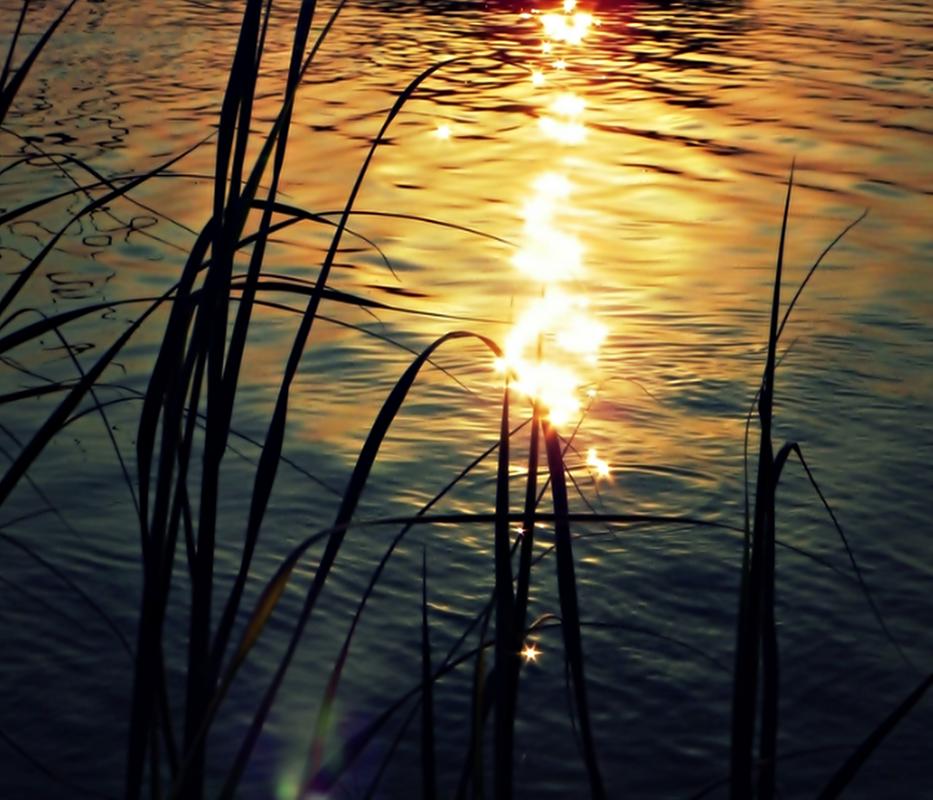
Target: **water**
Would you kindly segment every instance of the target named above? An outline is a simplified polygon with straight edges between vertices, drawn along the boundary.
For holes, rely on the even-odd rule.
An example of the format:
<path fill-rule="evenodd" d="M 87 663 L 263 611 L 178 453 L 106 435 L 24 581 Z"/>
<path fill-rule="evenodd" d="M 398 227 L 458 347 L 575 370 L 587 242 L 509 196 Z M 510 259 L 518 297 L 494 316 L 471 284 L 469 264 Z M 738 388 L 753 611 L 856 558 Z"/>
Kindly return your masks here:
<path fill-rule="evenodd" d="M 870 214 L 829 255 L 793 311 L 778 379 L 776 441 L 797 440 L 838 516 L 891 630 L 922 672 L 933 654 L 929 493 L 933 487 L 931 225 L 931 13 L 925 3 L 759 2 L 616 4 L 594 10 L 601 23 L 581 44 L 542 53 L 541 22 L 509 4 L 361 3 L 345 9 L 299 96 L 283 186 L 287 202 L 315 211 L 341 209 L 366 149 L 398 91 L 429 63 L 460 57 L 426 82 L 393 125 L 369 172 L 356 208 L 429 217 L 511 242 L 396 217 L 358 216 L 353 229 L 379 244 L 397 274 L 364 242 L 348 239 L 332 285 L 368 300 L 464 318 L 458 321 L 332 304 L 324 312 L 363 330 L 317 324 L 293 394 L 286 456 L 339 491 L 381 402 L 412 356 L 367 331 L 419 349 L 450 328 L 470 327 L 500 340 L 540 290 L 512 264 L 516 250 L 528 249 L 527 207 L 541 174 L 563 175 L 571 190 L 550 221 L 582 245 L 580 274 L 567 283 L 609 333 L 585 385 L 599 388 L 578 435 L 577 475 L 587 496 L 611 511 L 689 514 L 741 525 L 743 422 L 760 373 L 784 188 L 792 158 L 798 166 L 787 250 L 786 298 L 832 238 L 867 207 Z M 88 413 L 59 435 L 2 512 L 3 680 L 0 729 L 57 774 L 112 795 L 120 794 L 130 671 L 119 641 L 82 600 L 12 541 L 25 542 L 91 594 L 133 643 L 139 585 L 139 542 L 129 494 L 99 417 Z M 609 796 L 684 797 L 725 776 L 728 764 L 728 705 L 739 548 L 736 536 L 693 528 L 631 531 L 580 539 L 576 549 L 583 618 L 590 694 Z M 25 84 L 2 136 L 4 209 L 72 186 L 58 169 L 40 160 L 11 167 L 37 149 L 74 156 L 109 177 L 148 170 L 207 135 L 214 124 L 239 21 L 239 3 L 78 4 Z M 778 551 L 778 614 L 782 664 L 780 788 L 785 797 L 812 796 L 847 754 L 917 683 L 884 638 L 852 580 L 849 560 L 799 467 L 791 463 L 779 491 L 778 536 L 789 546 Z M 432 635 L 438 659 L 486 600 L 492 578 L 491 531 L 480 525 L 415 530 L 394 556 L 362 622 L 343 684 L 333 736 L 338 741 L 419 680 L 420 552 L 428 545 Z M 21 301 L 46 312 L 158 294 L 172 284 L 198 229 L 210 208 L 213 151 L 209 143 L 133 196 L 153 211 L 122 200 L 71 229 Z M 381 454 L 358 518 L 413 512 L 496 437 L 500 383 L 486 351 L 455 342 L 424 372 Z M 285 796 L 305 758 L 318 699 L 345 626 L 392 529 L 352 531 L 245 781 L 244 797 Z M 575 797 L 585 786 L 568 719 L 557 630 L 539 635 L 540 660 L 527 668 L 518 723 L 516 781 L 522 797 Z M 933 794 L 928 741 L 933 712 L 926 702 L 905 720 L 856 780 L 851 797 L 921 797 Z M 255 590 L 303 535 L 330 523 L 335 496 L 287 465 L 282 467 L 257 557 Z M 234 420 L 237 433 L 261 440 L 295 320 L 271 309 L 257 318 Z M 226 705 L 211 752 L 218 777 L 276 663 L 309 577 L 305 568 Z M 108 422 L 131 470 L 138 403 L 165 317 L 154 320 L 105 376 Z M 232 575 L 257 449 L 242 438 L 225 463 L 220 580 Z M 0 229 L 1 271 L 17 271 L 84 200 L 61 201 Z M 68 380 L 76 369 L 52 335 L 3 365 L 3 393 L 47 379 Z M 312 279 L 329 232 L 304 223 L 284 231 L 269 253 L 268 270 Z M 468 670 L 440 684 L 441 763 L 460 763 L 468 727 Z M 257 116 L 266 125 L 275 112 L 288 57 L 291 4 L 282 4 L 271 32 Z M 0 796 L 57 797 L 64 791 L 6 745 L 0 751 Z M 139 307 L 122 304 L 66 331 L 86 368 Z M 54 396 L 3 406 L 2 451 L 11 456 L 53 407 Z M 416 722 L 386 777 L 382 797 L 409 797 L 418 759 Z M 486 463 L 445 502 L 445 511 L 489 510 L 494 464 Z M 168 652 L 183 653 L 186 595 L 180 574 L 167 636 Z M 595 485 L 581 466 L 589 446 L 612 465 L 612 480 Z M 387 741 L 352 771 L 348 795 L 361 795 Z M 559 610 L 545 564 L 531 613 Z M 584 104 L 579 116 L 548 110 L 560 94 Z M 546 77 L 537 87 L 526 70 L 489 60 L 493 50 Z M 29 31 L 54 14 L 56 4 L 36 4 Z M 17 4 L 4 2 L 2 32 L 8 42 Z M 73 164 L 76 181 L 94 180 Z M 457 777 L 443 772 L 445 794 Z"/>

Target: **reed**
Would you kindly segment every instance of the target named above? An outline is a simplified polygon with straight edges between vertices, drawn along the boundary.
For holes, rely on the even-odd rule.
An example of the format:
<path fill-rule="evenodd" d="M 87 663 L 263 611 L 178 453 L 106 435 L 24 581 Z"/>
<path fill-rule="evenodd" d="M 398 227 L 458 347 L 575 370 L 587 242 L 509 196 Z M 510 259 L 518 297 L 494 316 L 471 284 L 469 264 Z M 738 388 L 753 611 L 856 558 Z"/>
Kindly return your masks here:
<path fill-rule="evenodd" d="M 773 288 L 766 359 L 756 402 L 760 432 L 755 500 L 741 529 L 700 517 L 595 512 L 565 465 L 572 438 L 562 438 L 536 402 L 525 420 L 513 425 L 508 379 L 504 382 L 499 435 L 412 517 L 356 520 L 359 505 L 386 436 L 436 351 L 458 342 L 477 341 L 491 354 L 502 356 L 497 342 L 467 330 L 453 330 L 416 353 L 387 396 L 362 445 L 331 525 L 297 544 L 262 587 L 252 609 L 243 610 L 247 586 L 258 582 L 253 562 L 283 454 L 291 391 L 313 327 L 325 302 L 406 313 L 405 309 L 356 297 L 328 285 L 343 236 L 359 236 L 349 227 L 366 173 L 392 123 L 421 85 L 451 60 L 425 68 L 399 93 L 373 140 L 341 210 L 315 213 L 281 202 L 279 192 L 297 91 L 344 5 L 340 1 L 312 38 L 316 3 L 301 2 L 294 20 L 289 68 L 278 112 L 266 134 L 255 133 L 254 105 L 273 0 L 247 0 L 215 133 L 145 173 L 108 179 L 74 159 L 69 164 L 91 175 L 93 181 L 2 213 L 0 225 L 38 211 L 58 198 L 85 193 L 88 202 L 54 233 L 0 297 L 0 355 L 54 333 L 67 347 L 68 326 L 114 305 L 140 306 L 143 310 L 86 370 L 75 359 L 76 377 L 0 394 L 0 406 L 58 393 L 62 399 L 0 477 L 0 505 L 24 481 L 47 444 L 83 413 L 100 414 L 118 461 L 124 462 L 96 390 L 105 372 L 141 328 L 165 306 L 168 316 L 146 391 L 141 395 L 136 444 L 136 481 L 123 469 L 138 519 L 143 576 L 135 647 L 131 647 L 94 598 L 25 543 L 0 529 L 0 538 L 47 568 L 112 629 L 131 658 L 133 679 L 123 795 L 200 799 L 218 783 L 207 767 L 212 728 L 234 682 L 261 639 L 298 566 L 314 547 L 322 548 L 284 651 L 216 794 L 233 798 L 350 530 L 398 528 L 367 583 L 328 677 L 313 728 L 300 793 L 329 791 L 398 714 L 408 713 L 366 795 L 373 796 L 400 740 L 420 709 L 421 789 L 423 798 L 441 797 L 444 770 L 437 760 L 436 684 L 458 670 L 472 670 L 469 730 L 465 733 L 456 797 L 482 798 L 489 782 L 496 800 L 508 800 L 514 793 L 515 721 L 520 712 L 521 650 L 529 635 L 559 626 L 590 797 L 607 798 L 587 691 L 585 629 L 602 626 L 689 644 L 654 632 L 584 618 L 575 572 L 573 527 L 587 522 L 636 528 L 686 525 L 742 538 L 743 558 L 739 589 L 732 701 L 730 788 L 732 798 L 774 798 L 781 755 L 778 751 L 779 650 L 775 615 L 776 495 L 783 468 L 795 454 L 846 547 L 856 583 L 889 641 L 897 645 L 875 603 L 841 527 L 795 441 L 775 450 L 772 437 L 779 341 L 794 305 L 828 251 L 849 231 L 851 224 L 821 253 L 781 316 L 781 285 L 793 176 L 788 181 Z M 490 530 L 494 554 L 489 599 L 440 661 L 432 649 L 427 550 L 421 551 L 420 678 L 327 759 L 327 726 L 359 622 L 393 554 L 409 532 L 451 522 Z M 216 150 L 211 214 L 198 232 L 177 282 L 161 295 L 85 306 L 27 322 L 30 308 L 15 306 L 24 290 L 73 224 L 153 180 L 212 139 Z M 236 574 L 224 595 L 217 577 L 218 520 L 224 498 L 221 464 L 239 435 L 232 422 L 253 315 L 260 306 L 290 310 L 299 318 L 263 440 L 253 442 L 259 450 Z M 313 281 L 286 279 L 263 270 L 270 236 L 300 222 L 330 229 L 331 240 Z M 39 55 L 78 0 L 70 1 L 14 71 L 14 53 L 30 4 L 24 1 L 0 80 L 0 126 Z M 495 455 L 497 466 L 492 511 L 431 515 L 432 509 L 471 472 Z M 927 676 L 830 778 L 820 797 L 835 797 L 931 685 Z M 556 569 L 558 615 L 548 613 L 528 623 L 530 591 L 539 565 L 549 559 Z M 187 649 L 181 665 L 166 650 L 169 596 L 180 588 L 188 592 Z M 513 438 L 527 426 L 528 439 L 523 504 L 514 512 L 509 467 Z M 184 720 L 173 719 L 168 670 L 185 674 Z M 2 729 L 0 738 L 54 781 L 89 794 L 35 759 Z M 535 556 L 535 528 L 552 524 L 555 543 Z M 491 715 L 494 754 L 491 766 L 483 759 Z M 303 309 L 265 299 L 270 292 L 285 293 Z M 487 235 L 425 216 L 421 222 Z M 572 488 L 589 510 L 571 511 Z M 539 486 L 541 448 L 547 465 L 544 487 Z M 246 273 L 236 274 L 236 264 L 249 250 Z M 489 55 L 504 66 L 512 63 L 502 54 Z M 362 237 L 393 268 L 377 244 Z M 552 511 L 540 507 L 549 490 Z"/>

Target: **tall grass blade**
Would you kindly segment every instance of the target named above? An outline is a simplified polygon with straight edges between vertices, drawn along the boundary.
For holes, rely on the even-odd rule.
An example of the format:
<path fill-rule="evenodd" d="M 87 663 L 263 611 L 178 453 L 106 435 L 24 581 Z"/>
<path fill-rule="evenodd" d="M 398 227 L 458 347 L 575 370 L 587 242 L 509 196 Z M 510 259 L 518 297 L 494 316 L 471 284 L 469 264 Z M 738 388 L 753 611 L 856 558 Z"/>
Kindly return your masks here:
<path fill-rule="evenodd" d="M 767 354 L 758 404 L 761 429 L 754 518 L 750 539 L 751 552 L 744 555 L 740 591 L 733 686 L 730 768 L 730 794 L 733 800 L 744 800 L 752 795 L 752 765 L 758 686 L 759 655 L 763 656 L 762 671 L 764 688 L 762 728 L 758 792 L 768 800 L 773 796 L 777 719 L 777 645 L 773 614 L 774 592 L 774 517 L 773 445 L 771 440 L 777 337 L 784 252 L 794 174 L 792 164 L 787 186 L 778 250 L 771 307 Z"/>
<path fill-rule="evenodd" d="M 454 478 L 421 508 L 412 520 L 405 521 L 404 525 L 385 550 L 362 595 L 327 684 L 319 709 L 310 751 L 311 755 L 312 770 L 317 772 L 322 762 L 327 724 L 336 698 L 339 684 L 355 633 L 363 612 L 391 556 L 412 527 L 417 519 L 422 517 L 493 452 L 499 447 L 498 440 L 475 458 Z M 526 425 L 527 421 L 511 431 L 512 436 Z"/>
<path fill-rule="evenodd" d="M 595 800 L 605 800 L 606 796 L 595 751 L 595 745 L 591 727 L 584 672 L 584 661 L 572 550 L 572 542 L 569 524 L 569 509 L 564 471 L 564 464 L 560 443 L 556 429 L 545 420 L 544 425 L 544 436 L 553 502 L 558 586 L 565 651 L 572 679 L 576 709 L 579 716 L 584 759 L 589 781 L 591 797 Z"/>
<path fill-rule="evenodd" d="M 509 485 L 510 452 L 509 441 L 509 389 L 507 381 L 503 393 L 496 484 L 494 543 L 496 615 L 495 644 L 495 705 L 494 764 L 496 800 L 510 800 L 512 793 L 514 698 L 510 678 L 517 656 L 513 626 L 515 613 L 512 581 L 511 542 L 508 519 L 510 508 Z"/>
<path fill-rule="evenodd" d="M 426 800 L 437 800 L 437 783 L 434 740 L 435 724 L 430 638 L 428 618 L 426 547 L 422 554 L 422 629 L 421 648 L 422 682 L 424 689 L 421 705 L 422 709 L 421 742 L 422 786 L 422 797 Z"/>
<path fill-rule="evenodd" d="M 15 28 L 11 39 L 9 45 L 2 72 L 0 72 L 0 92 L 6 86 L 7 80 L 10 72 L 15 51 L 22 29 L 23 25 L 28 9 L 31 0 L 23 0 Z M 1 124 L 3 119 L 0 119 Z"/>
<path fill-rule="evenodd" d="M 423 81 L 447 61 L 424 71 L 414 79 L 399 97 L 388 114 L 360 169 L 320 269 L 317 280 L 289 352 L 256 474 L 247 524 L 246 539 L 238 575 L 219 624 L 212 650 L 212 660 L 218 672 L 236 613 L 252 555 L 275 479 L 282 449 L 287 418 L 290 390 L 315 319 L 343 233 L 346 229 L 351 210 L 378 145 L 405 102 Z M 340 3 L 312 50 L 312 55 L 343 5 Z M 254 190 L 248 187 L 243 196 L 251 198 Z M 271 136 L 263 153 L 270 147 Z M 258 176 L 250 182 L 258 184 Z M 303 70 L 311 63 L 306 60 Z M 314 6 L 306 3 L 302 8 Z M 284 118 L 280 115 L 276 125 Z"/>
<path fill-rule="evenodd" d="M 251 119 L 252 98 L 258 70 L 257 55 L 262 7 L 262 0 L 247 0 L 219 120 L 214 178 L 214 217 L 211 266 L 207 273 L 189 346 L 197 351 L 196 362 L 198 371 L 206 358 L 206 400 L 207 416 L 202 453 L 196 549 L 191 574 L 191 600 L 185 716 L 185 749 L 190 752 L 204 718 L 214 685 L 214 672 L 210 660 L 214 558 L 220 466 L 229 432 L 233 397 L 224 381 L 224 370 L 233 261 L 245 214 L 238 201 L 239 175 L 228 175 L 231 158 L 237 166 L 243 164 Z M 206 755 L 203 738 L 193 755 L 194 780 L 189 781 L 188 799 L 199 800 L 203 795 L 203 765 Z M 263 257 L 261 238 L 254 248 L 253 262 Z M 241 313 L 248 304 L 240 303 Z"/>
<path fill-rule="evenodd" d="M 521 541 L 516 591 L 514 631 L 524 631 L 530 587 L 531 566 L 537 505 L 537 479 L 539 460 L 540 436 L 540 410 L 539 405 L 536 400 L 533 405 L 527 466 L 526 487 L 524 510 L 521 532 Z M 515 641 L 516 652 L 520 651 L 523 642 Z M 512 680 L 517 681 L 517 669 Z"/>

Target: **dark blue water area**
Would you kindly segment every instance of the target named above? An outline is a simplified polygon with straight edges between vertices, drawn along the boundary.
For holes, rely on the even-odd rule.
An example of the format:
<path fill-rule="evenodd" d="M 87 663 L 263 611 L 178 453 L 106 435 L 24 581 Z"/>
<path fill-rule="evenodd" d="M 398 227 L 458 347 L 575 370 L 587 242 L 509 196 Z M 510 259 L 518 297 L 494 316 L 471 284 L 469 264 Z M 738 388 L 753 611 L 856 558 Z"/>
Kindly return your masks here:
<path fill-rule="evenodd" d="M 501 340 L 525 299 L 511 263 L 536 177 L 557 172 L 574 183 L 564 220 L 583 245 L 588 273 L 575 282 L 609 328 L 591 406 L 569 453 L 572 510 L 668 517 L 666 524 L 580 523 L 573 544 L 592 725 L 609 798 L 727 797 L 732 678 L 745 497 L 744 427 L 761 374 L 784 186 L 792 157 L 799 159 L 785 268 L 784 307 L 825 245 L 867 206 L 870 212 L 815 273 L 782 335 L 776 386 L 774 443 L 797 442 L 843 537 L 796 456 L 789 457 L 777 493 L 777 616 L 780 668 L 779 795 L 810 798 L 929 670 L 933 437 L 929 132 L 930 9 L 922 3 L 608 2 L 584 6 L 603 23 L 563 73 L 542 56 L 539 24 L 519 3 L 367 2 L 345 8 L 298 103 L 284 189 L 289 203 L 338 210 L 389 104 L 418 69 L 447 55 L 470 56 L 435 76 L 396 121 L 364 184 L 360 208 L 431 217 L 497 236 L 362 214 L 351 225 L 384 251 L 355 238 L 338 255 L 333 286 L 373 303 L 447 315 L 442 319 L 329 301 L 314 329 L 293 388 L 283 455 L 232 640 L 289 552 L 331 524 L 362 444 L 380 408 L 414 354 L 451 327 L 470 327 Z M 142 575 L 135 448 L 140 406 L 168 315 L 162 310 L 137 335 L 96 387 L 106 418 L 86 404 L 51 442 L 0 511 L 0 798 L 122 797 Z M 36 147 L 79 158 L 111 178 L 149 168 L 204 136 L 214 127 L 242 8 L 239 3 L 78 3 L 16 102 L 0 139 L 0 207 L 8 209 L 74 186 Z M 292 798 L 305 771 L 324 688 L 360 599 L 401 524 L 364 524 L 414 513 L 497 439 L 502 385 L 481 345 L 455 342 L 425 368 L 384 443 L 359 508 L 244 777 L 238 797 Z M 420 682 L 422 560 L 425 556 L 434 664 L 476 648 L 494 574 L 492 525 L 461 520 L 413 527 L 392 555 L 360 621 L 328 727 L 328 757 Z M 136 194 L 76 222 L 18 301 L 22 321 L 99 302 L 103 307 L 62 330 L 85 370 L 139 312 L 139 301 L 171 287 L 209 210 L 214 151 L 211 144 Z M 551 527 L 540 526 L 529 612 L 540 657 L 523 667 L 514 749 L 516 797 L 563 798 L 588 794 L 564 667 Z M 259 453 L 298 313 L 266 308 L 254 321 L 221 477 L 214 617 L 237 572 Z M 206 797 L 218 792 L 296 624 L 323 549 L 316 544 L 302 557 L 262 638 L 233 684 L 211 732 Z M 853 798 L 933 798 L 929 737 L 933 705 L 927 697 L 890 734 L 844 795 Z M 402 800 L 420 793 L 419 711 L 409 701 L 349 769 L 332 797 L 361 797 L 391 754 L 377 797 Z M 453 796 L 470 741 L 473 657 L 437 683 L 435 702 L 440 796 Z M 84 202 L 73 197 L 0 226 L 1 291 Z M 190 599 L 188 565 L 178 549 L 163 642 L 172 717 L 183 728 Z M 66 344 L 52 334 L 3 356 L 0 395 L 76 376 Z M 331 229 L 294 226 L 270 244 L 269 272 L 312 281 Z M 585 145 L 549 141 L 541 124 L 552 97 L 531 93 L 528 69 L 542 69 L 555 89 L 585 100 Z M 9 465 L 61 399 L 57 393 L 0 404 L 0 457 Z M 296 3 L 276 4 L 256 125 L 268 125 L 276 110 Z M 495 455 L 470 472 L 433 512 L 460 515 L 492 512 Z M 512 446 L 512 506 L 523 496 L 526 432 Z M 598 481 L 583 465 L 590 446 L 611 462 L 611 479 Z M 759 425 L 751 415 L 747 473 L 753 494 Z M 489 48 L 504 48 L 523 67 L 510 73 L 487 59 Z M 27 43 L 55 4 L 34 4 Z M 495 757 L 490 723 L 482 756 L 488 774 Z M 528 415 L 527 400 L 513 395 L 512 424 Z M 273 295 L 300 312 L 308 298 Z M 15 17 L 0 20 L 0 53 Z M 450 125 L 450 142 L 434 136 L 440 123 Z"/>

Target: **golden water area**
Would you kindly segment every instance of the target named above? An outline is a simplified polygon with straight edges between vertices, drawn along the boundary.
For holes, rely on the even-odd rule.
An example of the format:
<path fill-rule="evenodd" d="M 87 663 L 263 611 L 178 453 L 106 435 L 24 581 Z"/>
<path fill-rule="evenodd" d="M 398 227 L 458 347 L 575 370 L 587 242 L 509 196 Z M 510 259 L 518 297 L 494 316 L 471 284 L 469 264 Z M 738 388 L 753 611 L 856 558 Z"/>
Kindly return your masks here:
<path fill-rule="evenodd" d="M 383 401 L 413 356 L 449 330 L 473 330 L 497 341 L 503 356 L 459 339 L 442 347 L 418 380 L 379 457 L 359 517 L 412 513 L 497 438 L 503 388 L 508 385 L 516 425 L 538 406 L 573 444 L 566 455 L 576 510 L 694 515 L 742 527 L 744 434 L 764 361 L 769 307 L 787 180 L 795 169 L 785 257 L 784 307 L 828 244 L 867 209 L 868 214 L 827 254 L 795 306 L 779 348 L 775 441 L 797 440 L 840 522 L 891 631 L 923 672 L 931 660 L 933 427 L 933 14 L 928 3 L 789 0 L 476 2 L 361 0 L 344 7 L 297 96 L 280 200 L 335 220 L 393 100 L 424 68 L 445 63 L 417 88 L 383 138 L 363 185 L 329 284 L 359 301 L 324 303 L 292 393 L 286 449 L 257 556 L 257 575 L 267 578 L 295 543 L 330 520 L 359 449 Z M 634 532 L 592 526 L 575 545 L 594 726 L 610 797 L 689 797 L 727 776 L 731 673 L 741 536 L 692 529 Z M 79 3 L 33 70 L 0 134 L 0 210 L 93 181 L 89 168 L 110 177 L 146 172 L 210 135 L 215 126 L 243 5 L 219 0 Z M 846 551 L 800 466 L 790 463 L 778 493 L 778 615 L 782 664 L 781 737 L 783 796 L 813 796 L 839 763 L 917 682 L 881 632 L 854 580 Z M 17 737 L 29 753 L 110 796 L 121 792 L 129 673 L 111 634 L 33 559 L 4 539 L 0 544 L 0 604 L 7 647 L 0 671 L 0 730 L 33 708 Z M 211 207 L 214 140 L 209 140 L 138 191 L 72 226 L 19 303 L 47 314 L 98 301 L 116 305 L 71 328 L 68 345 L 85 367 L 137 316 L 136 298 L 154 297 L 172 285 Z M 59 435 L 0 515 L 0 525 L 82 583 L 133 641 L 140 578 L 137 522 L 113 449 L 95 414 L 85 414 Z M 449 646 L 489 598 L 493 531 L 452 525 L 414 533 L 393 558 L 361 626 L 335 712 L 332 741 L 342 741 L 418 680 L 422 545 L 429 553 L 431 611 L 438 652 Z M 344 628 L 391 533 L 352 530 L 308 636 L 245 778 L 243 797 L 292 797 L 305 764 L 315 710 Z M 271 291 L 251 330 L 224 476 L 218 581 L 232 581 L 252 476 L 301 303 Z M 566 707 L 559 632 L 544 632 L 528 645 L 516 738 L 516 796 L 565 799 L 586 785 Z M 850 790 L 853 798 L 933 796 L 927 738 L 933 711 L 919 705 Z M 218 770 L 238 743 L 279 655 L 310 574 L 307 566 L 285 595 L 283 610 L 228 701 L 212 760 Z M 155 316 L 104 377 L 112 432 L 132 475 L 136 417 L 167 315 Z M 0 291 L 87 198 L 70 197 L 0 228 Z M 313 281 L 333 230 L 305 221 L 277 232 L 265 262 L 271 277 Z M 297 2 L 274 5 L 254 125 L 269 126 L 279 108 Z M 51 338 L 0 362 L 0 394 L 75 375 L 64 342 Z M 438 690 L 439 763 L 460 763 L 469 712 L 469 673 Z M 20 752 L 0 744 L 0 797 L 61 797 Z M 8 460 L 51 411 L 54 398 L 0 406 L 0 457 Z M 491 458 L 446 499 L 443 511 L 490 511 L 496 464 Z M 407 798 L 418 769 L 418 733 L 413 725 L 385 776 L 380 798 Z M 351 769 L 346 796 L 361 796 L 391 738 Z M 531 616 L 557 611 L 549 577 L 531 592 Z M 0 0 L 0 46 L 9 41 L 19 5 Z M 49 2 L 32 4 L 26 41 L 57 11 Z M 527 453 L 519 436 L 513 451 L 516 499 Z M 186 632 L 180 624 L 167 643 L 183 649 Z M 460 775 L 441 774 L 445 793 Z"/>

